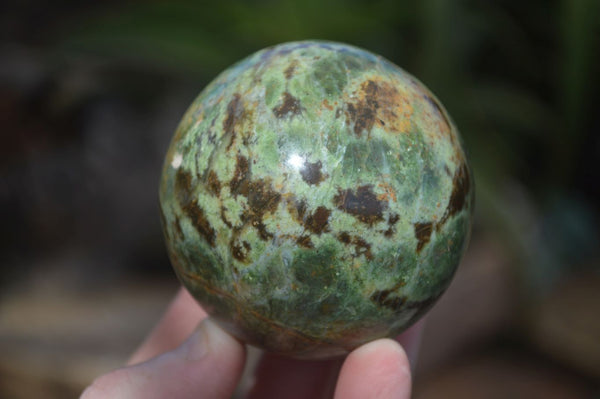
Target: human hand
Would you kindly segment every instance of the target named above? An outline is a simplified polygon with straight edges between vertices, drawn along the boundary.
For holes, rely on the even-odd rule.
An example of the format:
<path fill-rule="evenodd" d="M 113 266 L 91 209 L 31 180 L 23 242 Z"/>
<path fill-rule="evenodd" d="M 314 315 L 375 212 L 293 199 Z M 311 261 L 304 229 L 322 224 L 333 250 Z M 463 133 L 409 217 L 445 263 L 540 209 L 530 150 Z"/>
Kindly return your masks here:
<path fill-rule="evenodd" d="M 190 398 L 229 398 L 239 385 L 246 359 L 246 349 L 244 345 L 217 326 L 183 288 L 177 295 L 162 319 L 130 359 L 129 365 L 99 377 L 83 393 L 80 399 L 161 398 L 177 399 Z M 411 375 L 408 357 L 415 357 L 422 324 L 418 323 L 398 338 L 406 350 L 396 341 L 389 339 L 380 339 L 361 346 L 352 352 L 344 359 L 314 361 L 289 359 L 266 353 L 260 359 L 249 384 L 245 384 L 240 390 L 243 397 L 251 399 L 286 398 L 344 398 L 409 398 L 411 389 Z"/>

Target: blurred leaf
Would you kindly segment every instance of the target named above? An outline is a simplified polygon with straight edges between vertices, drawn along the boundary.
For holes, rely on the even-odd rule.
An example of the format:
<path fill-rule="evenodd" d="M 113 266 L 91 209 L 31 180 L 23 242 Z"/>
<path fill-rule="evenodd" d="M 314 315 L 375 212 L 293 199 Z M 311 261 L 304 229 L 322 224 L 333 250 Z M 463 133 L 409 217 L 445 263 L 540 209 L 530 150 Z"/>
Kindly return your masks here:
<path fill-rule="evenodd" d="M 70 31 L 68 35 L 60 43 L 61 47 L 71 51 L 109 56 L 115 61 L 135 63 L 143 68 L 153 70 L 181 71 L 193 74 L 213 74 L 237 59 L 240 49 L 226 34 L 227 30 L 222 28 L 231 23 L 224 14 L 218 12 L 211 15 L 199 3 L 175 2 L 149 2 L 124 5 L 83 21 Z"/>
<path fill-rule="evenodd" d="M 498 126 L 501 126 L 503 131 L 513 134 L 525 133 L 535 135 L 539 135 L 556 125 L 557 121 L 555 116 L 551 109 L 532 93 L 521 87 L 515 87 L 508 83 L 484 83 L 472 88 L 471 92 L 475 100 L 479 103 L 483 113 Z"/>
<path fill-rule="evenodd" d="M 473 52 L 466 55 L 469 63 L 481 63 L 487 74 L 510 76 L 512 85 L 518 84 L 524 87 L 531 87 L 538 84 L 544 84 L 551 76 L 549 72 L 547 51 L 553 37 L 553 26 L 551 22 L 553 17 L 553 7 L 541 7 L 537 5 L 527 6 L 525 2 L 517 14 L 510 6 L 515 6 L 516 2 L 503 2 L 471 1 L 465 12 L 465 19 L 471 26 L 470 30 L 471 40 L 478 41 L 472 48 Z"/>
<path fill-rule="evenodd" d="M 563 109 L 566 133 L 570 137 L 566 143 L 564 139 L 565 132 L 561 129 L 556 130 L 551 151 L 553 156 L 550 160 L 552 165 L 558 165 L 558 176 L 552 176 L 563 180 L 569 178 L 574 165 L 576 151 L 581 144 L 584 134 L 585 116 L 589 110 L 586 103 L 590 90 L 589 82 L 591 79 L 593 56 L 597 56 L 600 43 L 600 37 L 597 29 L 600 28 L 600 2 L 596 0 L 563 0 L 561 4 L 561 39 L 563 48 L 562 57 L 562 63 L 559 94 L 561 96 L 560 103 Z"/>
<path fill-rule="evenodd" d="M 449 86 L 457 81 L 458 65 L 458 59 L 459 53 L 455 47 L 456 43 L 452 40 L 460 27 L 455 26 L 456 19 L 454 15 L 460 11 L 460 0 L 422 0 L 421 5 L 421 33 L 422 37 L 421 64 L 422 80 L 443 97 L 443 93 L 452 91 Z"/>
<path fill-rule="evenodd" d="M 252 37 L 267 42 L 280 42 L 307 39 L 322 39 L 337 40 L 351 38 L 355 40 L 373 31 L 379 31 L 382 27 L 381 21 L 370 6 L 364 3 L 336 1 L 323 1 L 309 0 L 301 2 L 286 0 L 264 2 L 260 4 L 245 2 L 233 2 L 230 9 L 236 18 L 235 28 L 239 37 Z"/>

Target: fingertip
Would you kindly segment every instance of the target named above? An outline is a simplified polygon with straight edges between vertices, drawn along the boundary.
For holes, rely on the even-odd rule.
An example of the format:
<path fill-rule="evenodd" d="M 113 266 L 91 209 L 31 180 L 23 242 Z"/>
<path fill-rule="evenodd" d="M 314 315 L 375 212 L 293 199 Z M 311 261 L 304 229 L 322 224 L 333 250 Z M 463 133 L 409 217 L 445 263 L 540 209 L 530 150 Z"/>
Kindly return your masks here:
<path fill-rule="evenodd" d="M 406 353 L 402 346 L 396 341 L 389 338 L 382 338 L 368 343 L 363 345 L 352 352 L 349 356 L 372 356 L 373 353 L 378 353 L 395 354 L 400 357 L 407 358 Z"/>
<path fill-rule="evenodd" d="M 186 289 L 180 288 L 159 322 L 140 346 L 132 355 L 127 363 L 130 365 L 140 363 L 152 358 L 160 354 L 173 350 L 186 340 L 198 325 L 200 321 L 207 317 L 206 313 L 193 298 Z"/>
<path fill-rule="evenodd" d="M 374 371 L 379 371 L 381 376 L 388 375 L 398 382 L 403 384 L 407 382 L 410 386 L 411 378 L 410 362 L 406 352 L 402 346 L 396 341 L 391 339 L 386 338 L 373 341 L 359 348 L 349 355 L 351 361 L 356 363 L 361 366 L 368 365 L 375 368 Z"/>
<path fill-rule="evenodd" d="M 245 362 L 246 352 L 246 346 L 237 339 L 224 330 L 216 323 L 211 319 L 207 317 L 200 325 L 193 335 L 200 337 L 204 340 L 207 356 L 224 359 L 229 363 L 228 366 L 243 366 Z"/>
<path fill-rule="evenodd" d="M 356 398 L 410 398 L 411 388 L 411 375 L 409 362 L 405 351 L 396 341 L 389 339 L 380 339 L 361 346 L 348 356 L 342 367 L 335 394 L 335 398 L 351 399 Z"/>
<path fill-rule="evenodd" d="M 183 343 L 177 350 L 180 358 L 184 358 L 187 362 L 187 366 L 183 374 L 186 380 L 195 380 L 199 383 L 198 391 L 211 398 L 230 397 L 240 379 L 245 364 L 246 354 L 246 346 L 222 329 L 212 319 L 208 318 L 201 323 L 188 340 Z"/>

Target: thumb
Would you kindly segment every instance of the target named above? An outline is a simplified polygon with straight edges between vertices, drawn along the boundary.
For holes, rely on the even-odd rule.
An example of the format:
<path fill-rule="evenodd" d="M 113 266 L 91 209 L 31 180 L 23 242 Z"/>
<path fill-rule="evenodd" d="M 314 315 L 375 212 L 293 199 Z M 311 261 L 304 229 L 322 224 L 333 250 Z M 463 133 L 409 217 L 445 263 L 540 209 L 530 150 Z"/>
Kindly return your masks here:
<path fill-rule="evenodd" d="M 245 347 L 238 341 L 222 330 L 209 319 L 205 319 L 188 339 L 176 349 L 158 356 L 143 363 L 115 370 L 98 378 L 83 393 L 80 399 L 159 398 L 196 398 L 200 397 L 221 398 L 229 398 L 235 389 L 241 375 L 245 360 Z"/>
<path fill-rule="evenodd" d="M 380 339 L 366 344 L 351 352 L 345 360 L 339 376 L 334 397 L 348 399 L 386 398 L 409 399 L 411 395 L 411 373 L 408 359 L 405 351 L 397 342 L 390 339 Z"/>

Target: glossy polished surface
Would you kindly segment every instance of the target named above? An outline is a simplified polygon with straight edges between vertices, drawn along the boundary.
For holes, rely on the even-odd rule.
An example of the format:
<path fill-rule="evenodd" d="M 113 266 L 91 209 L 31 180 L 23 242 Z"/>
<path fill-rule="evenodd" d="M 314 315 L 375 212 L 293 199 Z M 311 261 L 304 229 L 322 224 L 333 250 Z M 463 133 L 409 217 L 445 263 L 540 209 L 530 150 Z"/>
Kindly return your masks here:
<path fill-rule="evenodd" d="M 382 58 L 351 46 L 326 42 L 296 42 L 269 48 L 254 54 L 222 73 L 201 93 L 188 110 L 176 132 L 167 155 L 161 181 L 160 200 L 164 230 L 172 263 L 179 279 L 217 321 L 236 336 L 265 349 L 297 357 L 326 357 L 342 354 L 369 340 L 398 334 L 424 313 L 447 288 L 467 244 L 473 203 L 473 183 L 457 131 L 443 107 L 423 85 L 406 72 Z"/>

